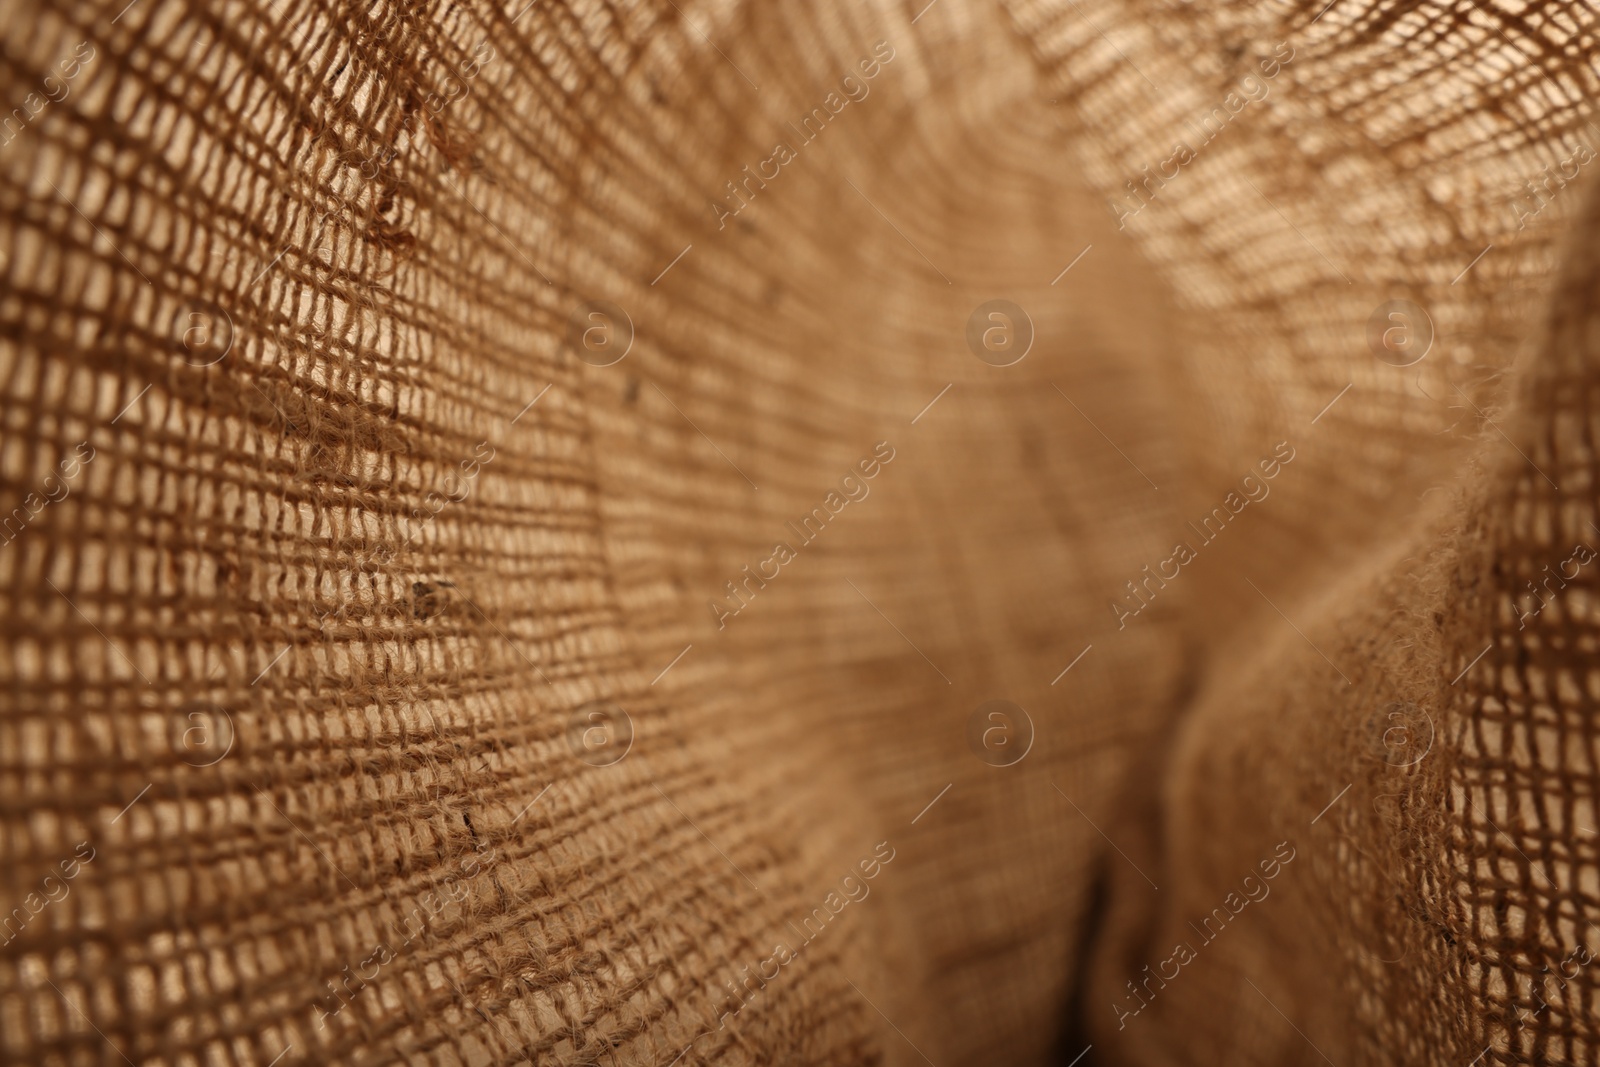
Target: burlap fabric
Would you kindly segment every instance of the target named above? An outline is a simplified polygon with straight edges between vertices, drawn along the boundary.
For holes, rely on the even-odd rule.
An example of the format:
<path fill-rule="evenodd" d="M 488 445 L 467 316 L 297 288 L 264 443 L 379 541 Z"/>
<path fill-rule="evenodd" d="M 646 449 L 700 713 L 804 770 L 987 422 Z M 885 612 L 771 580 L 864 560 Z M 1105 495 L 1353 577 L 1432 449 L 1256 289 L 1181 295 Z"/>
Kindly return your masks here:
<path fill-rule="evenodd" d="M 1575 6 L 935 4 L 217 4 L 122 0 L 75 6 L 0 5 L 0 277 L 3 701 L 0 705 L 0 1054 L 13 1063 L 1071 1063 L 1234 1063 L 1595 1062 L 1596 778 L 1589 651 L 1592 527 L 1593 241 L 1580 187 L 1593 154 L 1594 13 Z M 968 337 L 989 300 L 1027 311 L 1033 346 L 1011 365 Z M 981 706 L 1000 698 L 1026 708 L 999 740 Z"/>

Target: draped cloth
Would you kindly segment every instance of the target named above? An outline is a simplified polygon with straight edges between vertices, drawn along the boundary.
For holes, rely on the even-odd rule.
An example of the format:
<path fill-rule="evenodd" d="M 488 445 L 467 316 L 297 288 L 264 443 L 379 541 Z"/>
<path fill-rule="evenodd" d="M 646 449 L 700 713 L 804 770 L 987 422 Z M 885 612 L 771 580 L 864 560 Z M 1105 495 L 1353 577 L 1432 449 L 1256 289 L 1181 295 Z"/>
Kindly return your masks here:
<path fill-rule="evenodd" d="M 1194 4 L 1175 0 L 439 3 L 145 0 L 40 5 L 0 2 L 0 673 L 0 1058 L 18 1064 L 1067 1064 L 1486 1064 L 1599 1062 L 1600 849 L 1595 466 L 1600 363 L 1595 11 L 1561 2 Z"/>

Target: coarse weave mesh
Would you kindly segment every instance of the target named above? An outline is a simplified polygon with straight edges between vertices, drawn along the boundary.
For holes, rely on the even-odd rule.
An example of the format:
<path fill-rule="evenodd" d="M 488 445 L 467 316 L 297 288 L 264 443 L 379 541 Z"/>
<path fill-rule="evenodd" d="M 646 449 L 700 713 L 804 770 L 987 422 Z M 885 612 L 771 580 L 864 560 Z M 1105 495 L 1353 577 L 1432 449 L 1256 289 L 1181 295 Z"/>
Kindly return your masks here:
<path fill-rule="evenodd" d="M 386 3 L 153 0 L 0 4 L 0 713 L 0 1058 L 16 1064 L 1069 1064 L 1413 1064 L 1600 1063 L 1600 817 L 1596 439 L 1600 434 L 1600 197 L 1590 197 L 1598 15 L 1585 5 L 1497 0 L 1236 4 L 1130 0 Z M 1032 339 L 1020 362 L 988 345 L 997 321 Z"/>

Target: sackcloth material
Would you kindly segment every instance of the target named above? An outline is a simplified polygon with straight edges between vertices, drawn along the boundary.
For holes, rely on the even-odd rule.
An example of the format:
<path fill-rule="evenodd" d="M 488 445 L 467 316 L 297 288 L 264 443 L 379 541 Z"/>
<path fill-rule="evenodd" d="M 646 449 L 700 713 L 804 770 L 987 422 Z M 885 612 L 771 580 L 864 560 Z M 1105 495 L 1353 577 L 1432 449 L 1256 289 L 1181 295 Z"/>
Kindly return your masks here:
<path fill-rule="evenodd" d="M 1056 1064 L 1600 1064 L 1600 770 L 1596 473 L 1600 380 L 1595 8 L 1540 0 L 1211 3 L 1164 0 L 317 2 L 302 0 L 0 1 L 0 786 L 0 1060 L 18 1064 Z M 999 321 L 1028 340 L 1021 359 L 996 359 L 985 331 Z M 999 750 L 984 709 L 1010 701 Z"/>

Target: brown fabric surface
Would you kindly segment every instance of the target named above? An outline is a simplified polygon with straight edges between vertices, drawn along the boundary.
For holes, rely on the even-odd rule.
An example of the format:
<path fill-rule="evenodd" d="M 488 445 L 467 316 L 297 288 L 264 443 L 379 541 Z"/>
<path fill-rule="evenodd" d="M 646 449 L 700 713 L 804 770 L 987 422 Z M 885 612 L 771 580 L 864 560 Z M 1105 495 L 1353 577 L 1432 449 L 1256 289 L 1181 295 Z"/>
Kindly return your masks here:
<path fill-rule="evenodd" d="M 1541 980 L 1588 940 L 1599 897 L 1586 567 L 1537 613 L 1516 594 L 1592 533 L 1593 240 L 1560 252 L 1583 194 L 1564 177 L 1523 220 L 1511 201 L 1589 141 L 1595 16 L 1583 7 L 964 3 L 381 5 L 114 0 L 113 4 L 0 5 L 0 141 L 0 505 L 13 509 L 0 546 L 0 923 L 0 1057 L 23 1064 L 1042 1063 L 1065 1051 L 1074 1010 L 1101 1063 L 1596 1063 L 1593 968 Z M 1131 1020 L 1111 1008 L 1284 840 L 1295 858 Z M 1436 335 L 1428 357 L 1405 369 L 1374 358 L 1366 333 L 1375 308 L 1398 298 L 1426 307 Z M 973 309 L 999 298 L 1027 309 L 1034 346 L 1003 368 L 968 350 Z M 1034 730 L 1022 761 L 991 767 L 969 741 L 976 708 L 998 698 L 1026 708 Z M 1126 197 L 1219 104 L 1228 118 L 1175 177 Z M 1175 579 L 1148 581 L 1179 539 L 1201 546 Z M 1221 506 L 1228 528 L 1211 544 L 1189 526 Z"/>
<path fill-rule="evenodd" d="M 1428 1062 L 1583 1063 L 1595 1061 L 1595 797 L 1592 638 L 1586 633 L 1594 607 L 1595 515 L 1580 494 L 1594 484 L 1594 452 L 1586 440 L 1594 398 L 1600 199 L 1590 195 L 1554 297 L 1549 329 L 1531 350 L 1505 437 L 1487 440 L 1464 481 L 1365 573 L 1352 573 L 1305 613 L 1304 634 L 1272 625 L 1242 638 L 1232 653 L 1256 665 L 1216 680 L 1183 722 L 1163 789 L 1162 818 L 1124 827 L 1135 836 L 1160 823 L 1162 861 L 1178 891 L 1155 906 L 1135 896 L 1139 877 L 1118 871 L 1120 909 L 1087 999 L 1103 1041 L 1127 1062 Z"/>
<path fill-rule="evenodd" d="M 1126 219 L 1199 323 L 1184 350 L 1207 408 L 1195 463 L 1222 486 L 1250 467 L 1234 444 L 1283 438 L 1297 445 L 1296 469 L 1275 481 L 1272 498 L 1197 568 L 1195 615 L 1212 622 L 1200 697 L 1184 716 L 1158 787 L 1132 782 L 1134 795 L 1160 794 L 1154 817 L 1127 816 L 1113 833 L 1164 888 L 1113 862 L 1112 908 L 1081 1004 L 1096 1045 L 1115 1063 L 1596 1063 L 1593 953 L 1596 948 L 1595 761 L 1588 608 L 1594 578 L 1574 549 L 1596 547 L 1592 425 L 1592 213 L 1563 258 L 1557 236 L 1577 211 L 1593 150 L 1593 10 L 1563 4 L 1442 11 L 1414 5 L 1318 5 L 1284 9 L 1106 9 L 1093 24 L 1076 6 L 1035 5 L 1019 18 L 1057 87 L 1085 120 L 1086 163 L 1122 206 L 1151 200 Z M 1435 341 L 1425 361 L 1402 369 L 1372 356 L 1364 329 L 1373 310 L 1398 298 L 1427 308 Z M 1197 159 L 1148 197 L 1117 186 L 1171 155 L 1171 136 L 1195 147 Z M 1213 142 L 1197 126 L 1232 90 L 1249 99 Z M 1269 79 L 1257 64 L 1286 43 L 1294 55 Z M 1549 293 L 1561 257 L 1567 282 Z M 1214 624 L 1253 612 L 1237 629 Z"/>

